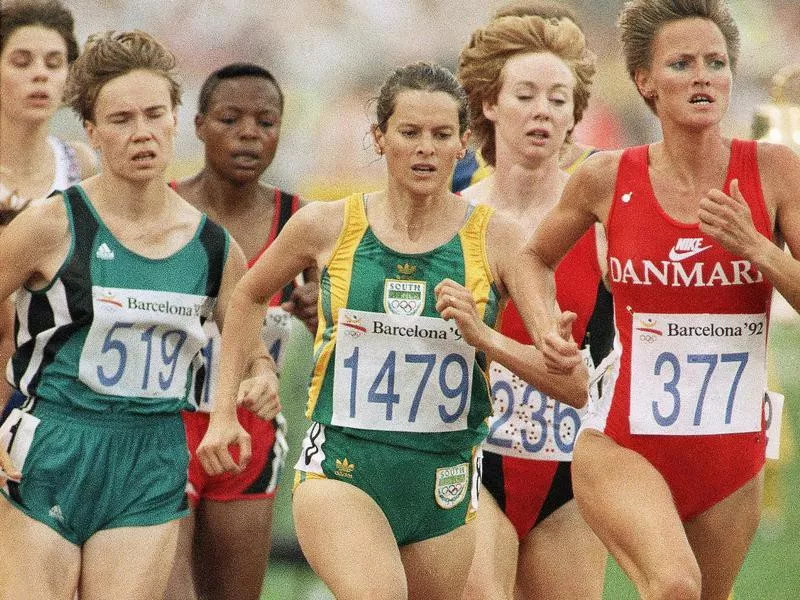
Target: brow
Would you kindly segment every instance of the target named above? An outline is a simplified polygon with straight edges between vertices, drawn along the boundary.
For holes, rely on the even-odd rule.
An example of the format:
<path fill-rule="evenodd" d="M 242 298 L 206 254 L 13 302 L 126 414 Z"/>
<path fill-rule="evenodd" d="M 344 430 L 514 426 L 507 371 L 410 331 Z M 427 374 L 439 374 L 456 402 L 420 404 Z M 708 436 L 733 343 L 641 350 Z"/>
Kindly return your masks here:
<path fill-rule="evenodd" d="M 132 109 L 128 109 L 124 110 L 121 110 L 110 113 L 106 116 L 109 118 L 121 116 L 128 116 L 133 114 L 139 111 Z M 155 112 L 159 110 L 168 110 L 168 105 L 153 105 L 146 107 L 141 111 L 147 113 Z"/>

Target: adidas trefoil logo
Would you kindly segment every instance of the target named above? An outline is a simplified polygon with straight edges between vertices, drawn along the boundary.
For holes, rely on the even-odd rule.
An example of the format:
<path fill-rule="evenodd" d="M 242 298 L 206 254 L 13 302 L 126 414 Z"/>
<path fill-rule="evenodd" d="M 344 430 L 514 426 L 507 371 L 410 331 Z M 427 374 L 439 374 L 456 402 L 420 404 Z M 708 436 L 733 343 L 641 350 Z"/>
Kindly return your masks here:
<path fill-rule="evenodd" d="M 335 475 L 340 476 L 338 477 L 352 478 L 352 473 L 355 468 L 355 464 L 349 462 L 347 458 L 345 458 L 341 461 L 338 459 L 335 460 L 335 467 L 336 465 Z"/>
<path fill-rule="evenodd" d="M 54 519 L 63 524 L 64 518 L 60 505 L 55 505 L 51 507 L 48 513 L 49 516 Z"/>
<path fill-rule="evenodd" d="M 114 253 L 104 241 L 98 248 L 96 254 L 96 258 L 103 260 L 113 260 L 115 257 Z"/>
<path fill-rule="evenodd" d="M 398 264 L 396 267 L 398 272 L 400 276 L 410 277 L 417 271 L 417 267 L 406 262 L 405 264 Z"/>

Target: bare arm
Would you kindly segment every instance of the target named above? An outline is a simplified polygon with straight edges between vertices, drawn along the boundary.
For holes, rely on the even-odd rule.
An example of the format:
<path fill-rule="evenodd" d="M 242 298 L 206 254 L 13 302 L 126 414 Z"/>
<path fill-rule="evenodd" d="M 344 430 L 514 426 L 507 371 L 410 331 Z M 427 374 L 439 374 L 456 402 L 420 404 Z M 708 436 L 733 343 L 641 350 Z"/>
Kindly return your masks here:
<path fill-rule="evenodd" d="M 13 330 L 14 314 L 13 305 L 10 299 L 5 299 L 0 304 L 0 367 L 3 371 L 0 371 L 0 413 L 4 409 L 7 401 L 11 394 L 13 389 L 8 383 L 5 378 L 5 368 L 12 355 L 14 349 Z"/>
<path fill-rule="evenodd" d="M 230 429 L 235 421 L 235 409 L 238 385 L 245 375 L 253 348 L 261 344 L 258 335 L 269 298 L 305 269 L 317 266 L 323 255 L 326 259 L 342 224 L 342 203 L 320 203 L 303 208 L 289 220 L 278 237 L 265 251 L 251 269 L 247 271 L 231 291 L 220 294 L 220 309 L 224 314 L 224 325 L 222 329 L 221 361 L 216 395 L 208 433 L 198 449 L 198 455 L 206 471 L 212 474 L 238 470 L 227 450 L 228 440 L 221 433 Z"/>
<path fill-rule="evenodd" d="M 609 152 L 595 155 L 581 166 L 568 180 L 559 202 L 545 217 L 529 240 L 525 243 L 519 256 L 513 261 L 500 261 L 498 269 L 511 297 L 523 300 L 516 305 L 533 342 L 543 352 L 549 372 L 567 372 L 583 363 L 576 344 L 559 333 L 559 311 L 555 297 L 555 269 L 559 261 L 594 223 L 606 221 L 613 193 L 619 154 Z"/>
<path fill-rule="evenodd" d="M 8 319 L 9 298 L 14 291 L 25 285 L 37 288 L 52 279 L 66 256 L 71 240 L 65 208 L 60 196 L 27 209 L 9 224 L 0 236 L 0 302 L 4 311 L 1 317 Z M 18 480 L 22 475 L 12 462 L 4 449 L 0 447 L 0 469 L 11 477 Z M 0 352 L 6 352 L 10 350 L 5 344 L 10 344 L 13 333 L 13 328 L 9 331 L 0 332 L 4 346 Z M 8 396 L 4 395 L 0 403 L 4 404 Z M 8 357 L 4 355 L 3 368 Z M 0 473 L 0 484 L 4 478 Z"/>
<path fill-rule="evenodd" d="M 588 397 L 587 384 L 587 372 L 583 363 L 569 372 L 555 374 L 548 371 L 542 352 L 534 346 L 520 343 L 488 327 L 478 316 L 472 296 L 464 287 L 450 280 L 445 280 L 436 286 L 437 308 L 444 319 L 455 319 L 462 334 L 468 343 L 485 352 L 490 360 L 498 362 L 547 395 L 576 407 L 583 407 Z M 524 233 L 518 225 L 500 214 L 494 214 L 487 237 L 489 249 L 490 263 L 495 264 L 501 289 L 508 289 L 501 275 L 515 269 L 523 269 L 517 263 L 520 249 L 524 243 Z M 563 341 L 571 344 L 571 324 L 575 317 L 572 312 L 557 317 L 558 331 Z M 527 296 L 517 296 L 518 291 L 510 293 L 519 309 L 519 304 L 527 301 Z M 526 299 L 520 302 L 516 298 Z"/>

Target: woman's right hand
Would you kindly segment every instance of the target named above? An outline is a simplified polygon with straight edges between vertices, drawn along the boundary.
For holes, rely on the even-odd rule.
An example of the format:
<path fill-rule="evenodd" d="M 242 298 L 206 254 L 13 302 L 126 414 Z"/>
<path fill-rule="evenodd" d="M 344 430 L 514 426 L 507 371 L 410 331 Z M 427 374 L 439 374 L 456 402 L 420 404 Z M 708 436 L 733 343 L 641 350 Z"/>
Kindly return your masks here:
<path fill-rule="evenodd" d="M 574 312 L 567 311 L 561 313 L 557 320 L 555 330 L 548 333 L 544 336 L 541 350 L 544 356 L 546 367 L 549 372 L 560 374 L 569 374 L 579 365 L 583 363 L 579 347 L 571 337 L 572 325 L 577 316 Z"/>

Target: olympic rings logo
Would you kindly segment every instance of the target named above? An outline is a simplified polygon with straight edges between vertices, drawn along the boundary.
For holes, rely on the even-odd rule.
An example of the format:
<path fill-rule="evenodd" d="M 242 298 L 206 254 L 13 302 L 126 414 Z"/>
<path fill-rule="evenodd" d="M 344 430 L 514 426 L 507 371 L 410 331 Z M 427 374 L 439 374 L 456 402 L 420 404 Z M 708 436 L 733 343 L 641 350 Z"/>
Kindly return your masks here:
<path fill-rule="evenodd" d="M 393 313 L 401 313 L 406 315 L 410 315 L 415 313 L 419 305 L 418 302 L 409 301 L 404 299 L 394 299 L 389 302 L 389 305 Z"/>
<path fill-rule="evenodd" d="M 651 343 L 655 342 L 658 336 L 648 333 L 640 333 L 639 337 L 640 341 Z"/>

